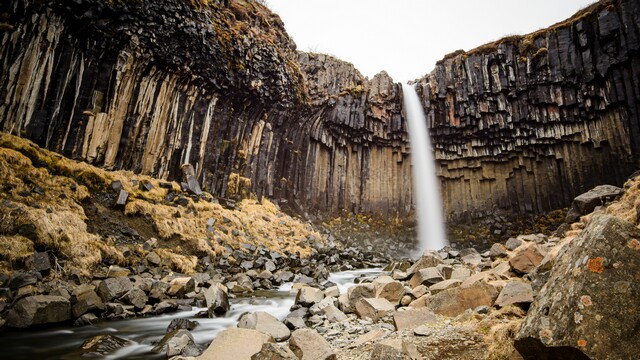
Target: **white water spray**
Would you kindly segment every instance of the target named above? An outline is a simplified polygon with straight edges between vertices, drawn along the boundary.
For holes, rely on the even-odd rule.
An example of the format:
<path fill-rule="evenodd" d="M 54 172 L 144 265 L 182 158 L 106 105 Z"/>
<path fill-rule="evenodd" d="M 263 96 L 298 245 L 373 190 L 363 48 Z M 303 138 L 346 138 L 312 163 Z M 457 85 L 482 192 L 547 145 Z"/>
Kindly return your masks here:
<path fill-rule="evenodd" d="M 435 169 L 435 162 L 427 129 L 425 115 L 418 96 L 413 86 L 403 83 L 403 94 L 405 111 L 407 118 L 411 148 L 414 198 L 416 205 L 416 217 L 418 224 L 418 249 L 421 253 L 425 250 L 438 250 L 448 244 L 445 231 L 442 210 L 442 204 L 438 182 Z"/>

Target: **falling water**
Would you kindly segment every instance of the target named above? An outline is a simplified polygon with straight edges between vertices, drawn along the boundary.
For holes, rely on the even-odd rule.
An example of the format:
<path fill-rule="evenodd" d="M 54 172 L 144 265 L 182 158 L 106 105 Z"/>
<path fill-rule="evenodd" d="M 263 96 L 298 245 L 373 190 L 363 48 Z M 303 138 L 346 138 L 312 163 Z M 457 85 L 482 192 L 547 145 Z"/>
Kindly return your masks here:
<path fill-rule="evenodd" d="M 403 84 L 404 105 L 408 123 L 412 158 L 413 183 L 416 206 L 416 216 L 418 224 L 418 238 L 419 242 L 418 249 L 421 252 L 425 250 L 437 250 L 449 244 L 445 234 L 440 192 L 435 170 L 435 162 L 432 152 L 430 138 L 428 134 L 424 112 L 417 94 L 413 86 L 407 84 Z"/>

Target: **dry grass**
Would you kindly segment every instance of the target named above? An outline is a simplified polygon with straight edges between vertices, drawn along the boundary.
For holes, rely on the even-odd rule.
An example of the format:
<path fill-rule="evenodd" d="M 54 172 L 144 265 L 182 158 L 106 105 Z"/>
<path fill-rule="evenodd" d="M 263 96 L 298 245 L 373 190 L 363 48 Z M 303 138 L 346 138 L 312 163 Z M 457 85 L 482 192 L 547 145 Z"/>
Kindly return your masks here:
<path fill-rule="evenodd" d="M 638 225 L 638 212 L 640 208 L 640 175 L 626 181 L 625 188 L 626 190 L 624 195 L 617 201 L 609 205 L 606 210 L 606 213 L 619 217 L 633 224 Z"/>
<path fill-rule="evenodd" d="M 7 262 L 12 265 L 23 262 L 30 256 L 32 255 L 34 251 L 33 242 L 25 237 L 19 235 L 7 236 L 0 235 L 0 259 Z"/>
<path fill-rule="evenodd" d="M 197 258 L 194 256 L 188 256 L 174 253 L 180 249 L 167 249 L 161 248 L 154 251 L 158 254 L 162 261 L 161 265 L 171 267 L 169 268 L 175 269 L 185 274 L 192 274 L 195 270 L 197 262 Z"/>
<path fill-rule="evenodd" d="M 519 307 L 514 305 L 510 305 L 497 310 L 494 310 L 484 319 L 479 324 L 478 329 L 485 333 L 484 340 L 488 346 L 486 360 L 504 360 L 509 359 L 511 355 L 515 350 L 513 343 L 515 337 L 526 314 L 526 312 Z"/>

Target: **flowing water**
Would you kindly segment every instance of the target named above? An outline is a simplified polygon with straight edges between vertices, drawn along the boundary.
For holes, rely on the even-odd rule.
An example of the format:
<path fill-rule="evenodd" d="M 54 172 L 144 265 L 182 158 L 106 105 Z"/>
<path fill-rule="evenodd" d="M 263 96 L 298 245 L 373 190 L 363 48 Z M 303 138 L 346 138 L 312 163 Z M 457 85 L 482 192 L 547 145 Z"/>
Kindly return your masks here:
<path fill-rule="evenodd" d="M 411 149 L 414 197 L 416 204 L 416 217 L 418 224 L 418 238 L 419 242 L 418 249 L 420 253 L 426 250 L 438 250 L 448 244 L 445 231 L 442 210 L 442 204 L 439 187 L 435 169 L 435 163 L 430 138 L 428 134 L 426 118 L 418 96 L 414 87 L 408 84 L 403 84 L 403 94 L 405 111 L 407 118 Z"/>
<path fill-rule="evenodd" d="M 164 359 L 165 356 L 151 351 L 155 343 L 163 337 L 172 319 L 181 318 L 197 321 L 199 325 L 191 332 L 196 342 L 201 345 L 207 344 L 221 331 L 227 328 L 236 326 L 239 318 L 245 312 L 266 311 L 283 321 L 294 302 L 295 294 L 290 291 L 292 283 L 288 283 L 274 290 L 256 292 L 256 296 L 231 300 L 231 309 L 224 317 L 212 318 L 198 318 L 197 314 L 207 309 L 195 308 L 189 311 L 177 312 L 169 315 L 114 321 L 104 321 L 95 325 L 80 327 L 67 326 L 33 331 L 6 331 L 0 334 L 1 359 L 23 360 L 76 359 L 73 355 L 85 340 L 98 335 L 111 334 L 131 341 L 132 345 L 124 347 L 104 359 Z M 358 279 L 375 277 L 383 273 L 381 269 L 364 269 L 330 274 L 329 281 L 336 283 L 342 293 Z"/>

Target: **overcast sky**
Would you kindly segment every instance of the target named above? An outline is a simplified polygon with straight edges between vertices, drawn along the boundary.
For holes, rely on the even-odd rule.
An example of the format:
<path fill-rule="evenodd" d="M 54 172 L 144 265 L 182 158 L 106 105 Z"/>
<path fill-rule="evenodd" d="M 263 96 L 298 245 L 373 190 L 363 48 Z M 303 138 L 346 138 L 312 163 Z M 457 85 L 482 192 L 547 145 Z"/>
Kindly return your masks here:
<path fill-rule="evenodd" d="M 594 2 L 594 0 L 372 0 L 266 0 L 270 9 L 280 15 L 290 36 L 295 40 L 299 50 L 327 53 L 354 64 L 368 78 L 385 69 L 397 82 L 415 79 L 431 71 L 437 61 L 447 54 L 459 49 L 468 50 L 507 35 L 524 34 L 546 27 L 569 17 L 577 11 Z"/>

